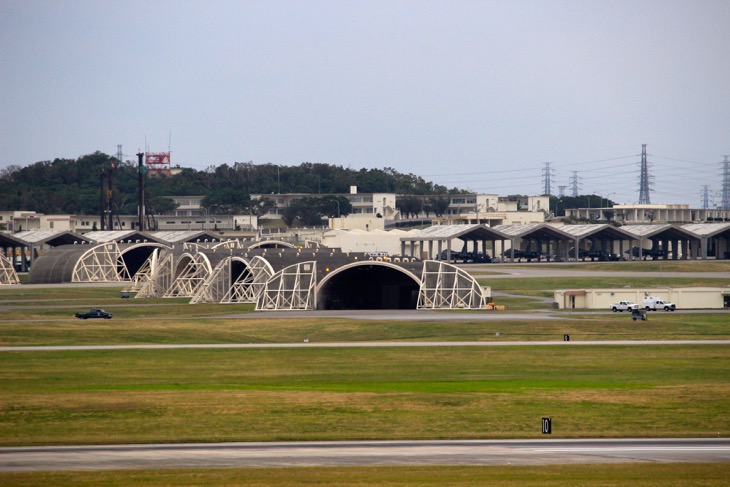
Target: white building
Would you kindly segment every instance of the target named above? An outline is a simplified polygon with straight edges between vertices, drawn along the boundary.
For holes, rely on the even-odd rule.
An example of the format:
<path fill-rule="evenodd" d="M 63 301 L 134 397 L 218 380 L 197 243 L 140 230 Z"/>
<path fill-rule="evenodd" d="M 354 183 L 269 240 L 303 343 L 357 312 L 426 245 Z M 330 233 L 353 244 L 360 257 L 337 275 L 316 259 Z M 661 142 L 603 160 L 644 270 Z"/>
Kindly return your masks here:
<path fill-rule="evenodd" d="M 579 219 L 598 220 L 613 220 L 622 224 L 680 223 L 693 223 L 719 221 L 730 221 L 730 210 L 714 209 L 702 209 L 692 208 L 687 204 L 622 204 L 611 207 L 566 209 L 564 214 L 568 217 L 574 217 Z"/>

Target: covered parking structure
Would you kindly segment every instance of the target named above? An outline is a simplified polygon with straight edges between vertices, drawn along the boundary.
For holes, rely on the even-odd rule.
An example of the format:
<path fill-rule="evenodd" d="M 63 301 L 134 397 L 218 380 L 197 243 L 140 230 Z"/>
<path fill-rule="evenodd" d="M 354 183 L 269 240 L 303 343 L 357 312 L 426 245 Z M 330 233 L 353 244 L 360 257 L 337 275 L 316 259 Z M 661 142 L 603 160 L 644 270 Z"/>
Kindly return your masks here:
<path fill-rule="evenodd" d="M 539 261 L 544 259 L 548 261 L 556 259 L 565 253 L 573 238 L 570 234 L 559 228 L 545 223 L 531 224 L 498 225 L 492 228 L 506 236 L 510 243 L 511 247 L 503 252 L 503 256 L 511 261 L 523 257 L 529 260 L 535 259 Z"/>
<path fill-rule="evenodd" d="M 508 238 L 505 234 L 496 229 L 483 224 L 462 224 L 458 225 L 435 225 L 410 234 L 401 238 L 401 255 L 408 255 L 415 257 L 419 251 L 422 259 L 439 259 L 448 261 L 457 260 L 468 260 L 468 254 L 475 258 L 487 255 L 487 242 L 491 244 L 489 248 L 496 249 L 496 241 L 502 241 Z M 464 243 L 459 251 L 453 248 L 453 241 L 458 239 Z M 471 243 L 471 251 L 468 249 Z"/>
<path fill-rule="evenodd" d="M 675 224 L 664 224 L 660 225 L 628 225 L 620 227 L 631 234 L 637 245 L 624 252 L 629 259 L 644 260 L 648 258 L 657 259 L 697 259 L 700 255 L 700 248 L 701 238 L 684 226 Z M 706 253 L 706 248 L 702 253 Z"/>
<path fill-rule="evenodd" d="M 682 226 L 682 229 L 694 235 L 700 240 L 698 256 L 703 259 L 707 259 L 709 256 L 713 256 L 717 259 L 730 259 L 730 223 L 700 223 L 696 224 L 687 224 Z"/>
<path fill-rule="evenodd" d="M 601 260 L 618 259 L 625 254 L 625 248 L 630 248 L 631 242 L 636 236 L 622 228 L 609 224 L 568 225 L 563 224 L 553 227 L 573 237 L 573 242 L 566 255 L 558 255 L 562 258 L 581 260 L 588 258 L 592 260 Z"/>

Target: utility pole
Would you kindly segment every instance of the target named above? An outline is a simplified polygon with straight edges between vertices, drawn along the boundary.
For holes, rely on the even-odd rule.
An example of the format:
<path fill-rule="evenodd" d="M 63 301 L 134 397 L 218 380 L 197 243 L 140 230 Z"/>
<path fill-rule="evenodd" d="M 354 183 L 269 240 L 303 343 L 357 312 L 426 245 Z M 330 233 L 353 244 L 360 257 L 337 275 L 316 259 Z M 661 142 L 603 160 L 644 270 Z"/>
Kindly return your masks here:
<path fill-rule="evenodd" d="M 108 188 L 107 193 L 108 215 L 108 230 L 114 230 L 113 219 L 113 174 L 115 167 L 114 161 L 112 161 L 111 166 L 108 173 Z"/>
<path fill-rule="evenodd" d="M 650 188 L 651 184 L 650 182 L 651 176 L 649 176 L 646 148 L 647 144 L 642 144 L 641 165 L 640 183 L 639 200 L 639 204 L 650 204 Z"/>
<path fill-rule="evenodd" d="M 104 181 L 105 183 L 105 173 L 103 169 L 100 172 L 100 208 L 99 206 L 100 212 L 100 230 L 103 231 L 105 230 L 105 217 L 106 203 Z"/>
<path fill-rule="evenodd" d="M 139 194 L 138 199 L 139 203 L 138 210 L 138 231 L 144 231 L 145 227 L 144 221 L 145 215 L 144 190 L 144 178 L 146 170 L 143 159 L 144 154 L 140 152 L 137 154 L 138 158 L 138 186 Z"/>

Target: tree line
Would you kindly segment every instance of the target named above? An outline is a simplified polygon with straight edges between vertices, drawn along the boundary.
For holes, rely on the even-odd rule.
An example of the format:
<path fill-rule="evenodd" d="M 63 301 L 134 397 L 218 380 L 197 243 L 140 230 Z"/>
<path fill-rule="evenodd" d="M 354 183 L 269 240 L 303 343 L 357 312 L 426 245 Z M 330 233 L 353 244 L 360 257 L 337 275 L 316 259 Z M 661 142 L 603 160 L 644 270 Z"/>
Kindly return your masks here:
<path fill-rule="evenodd" d="M 414 174 L 403 174 L 391 168 L 354 170 L 331 164 L 305 162 L 297 166 L 283 166 L 270 163 L 236 162 L 199 170 L 181 167 L 175 175 L 147 175 L 145 181 L 145 204 L 148 213 L 163 214 L 171 212 L 176 207 L 170 196 L 204 195 L 202 205 L 212 214 L 264 214 L 273 204 L 270 198 L 252 199 L 251 194 L 274 195 L 278 193 L 300 193 L 308 195 L 283 216 L 285 221 L 293 218 L 309 222 L 324 216 L 346 215 L 352 211 L 346 198 L 326 195 L 350 193 L 350 186 L 356 186 L 360 193 L 393 193 L 410 197 L 399 199 L 403 213 L 414 214 L 421 210 L 440 214 L 448 203 L 447 194 L 466 192 L 456 188 L 449 189 Z M 111 211 L 116 214 L 136 214 L 138 202 L 138 169 L 136 161 L 119 161 L 114 157 L 98 151 L 75 159 L 58 159 L 36 162 L 25 167 L 11 166 L 0 171 L 0 210 L 26 210 L 49 214 L 99 214 L 101 203 L 100 189 L 103 182 L 106 192 L 111 172 Z"/>

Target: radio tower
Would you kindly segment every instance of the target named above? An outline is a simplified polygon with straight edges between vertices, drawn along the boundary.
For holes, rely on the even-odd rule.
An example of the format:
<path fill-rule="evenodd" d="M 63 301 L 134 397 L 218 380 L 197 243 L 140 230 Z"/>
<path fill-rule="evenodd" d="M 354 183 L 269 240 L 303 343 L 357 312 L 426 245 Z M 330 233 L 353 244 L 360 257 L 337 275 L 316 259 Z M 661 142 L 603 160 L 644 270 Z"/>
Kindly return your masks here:
<path fill-rule="evenodd" d="M 728 155 L 724 155 L 724 161 L 721 163 L 723 168 L 722 187 L 722 194 L 721 209 L 725 210 L 730 209 L 730 162 L 728 159 Z"/>
<path fill-rule="evenodd" d="M 642 144 L 641 165 L 640 183 L 639 200 L 638 204 L 650 204 L 650 188 L 651 184 L 650 181 L 651 177 L 649 174 L 646 149 L 647 144 Z"/>
<path fill-rule="evenodd" d="M 551 170 L 550 166 L 551 162 L 545 162 L 545 167 L 542 171 L 544 188 L 543 195 L 552 195 L 551 188 L 551 183 L 554 177 L 554 170 Z"/>
<path fill-rule="evenodd" d="M 574 197 L 578 197 L 579 193 L 580 183 L 580 179 L 578 175 L 578 171 L 572 171 L 573 174 L 570 181 L 571 183 L 571 196 Z"/>

